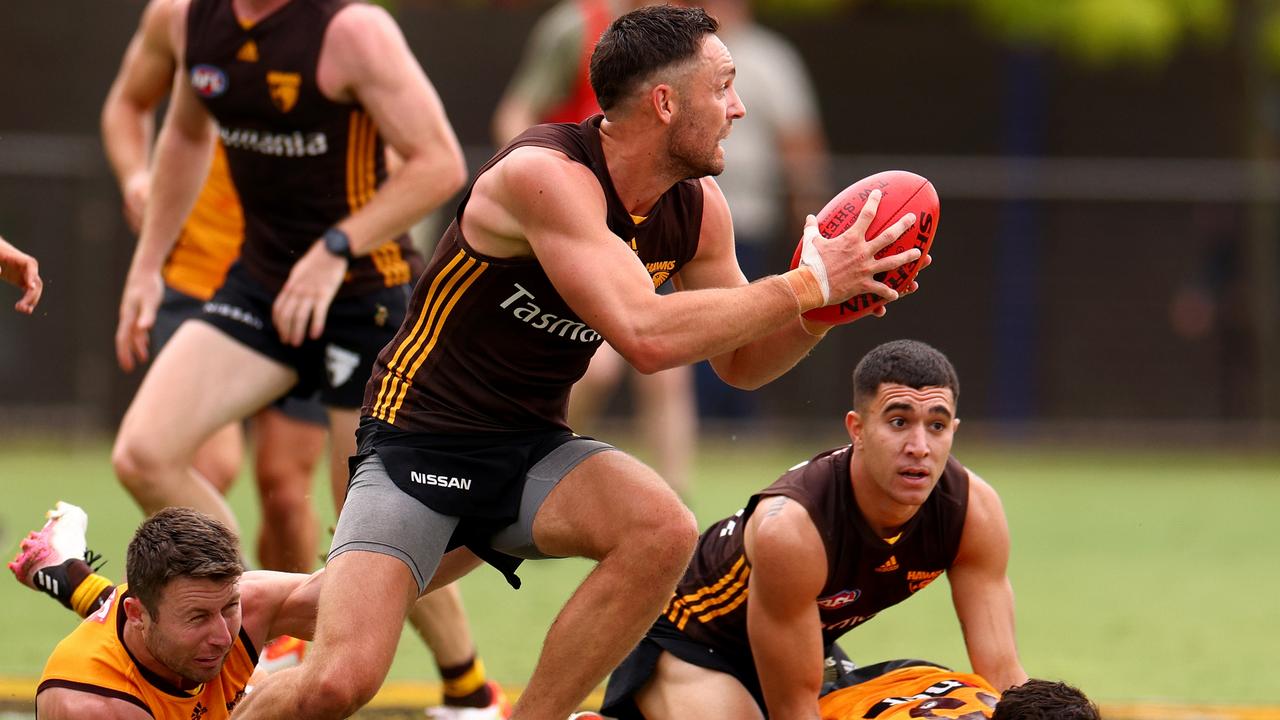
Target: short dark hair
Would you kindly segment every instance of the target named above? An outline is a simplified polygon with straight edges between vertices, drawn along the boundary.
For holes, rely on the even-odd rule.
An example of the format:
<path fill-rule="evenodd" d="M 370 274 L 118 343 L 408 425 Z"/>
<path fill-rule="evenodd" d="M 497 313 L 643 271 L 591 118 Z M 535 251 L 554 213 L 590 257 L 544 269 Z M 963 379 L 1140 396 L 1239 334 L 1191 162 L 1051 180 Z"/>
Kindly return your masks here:
<path fill-rule="evenodd" d="M 601 36 L 591 56 L 589 73 L 591 85 L 600 108 L 607 112 L 635 88 L 636 84 L 658 70 L 695 57 L 699 51 L 703 37 L 718 30 L 718 22 L 702 9 L 661 5 L 639 8 L 614 20 Z"/>
<path fill-rule="evenodd" d="M 158 615 L 158 604 L 163 591 L 171 580 L 181 577 L 228 581 L 240 577 L 245 569 L 240 556 L 237 537 L 224 524 L 205 514 L 188 508 L 171 507 L 162 510 L 143 522 L 136 531 L 127 549 L 126 574 L 130 594 L 138 598 L 153 617 Z"/>
<path fill-rule="evenodd" d="M 1010 688 L 1004 692 L 993 713 L 992 720 L 1102 720 L 1098 708 L 1077 688 L 1062 682 L 1039 679 L 1030 679 L 1023 684 Z"/>
<path fill-rule="evenodd" d="M 928 387 L 946 387 L 952 391 L 953 401 L 958 402 L 959 382 L 955 368 L 944 354 L 923 342 L 912 340 L 896 340 L 879 345 L 866 354 L 853 371 L 853 403 L 855 408 L 861 409 L 875 396 L 880 386 L 885 383 L 894 383 L 917 389 Z"/>

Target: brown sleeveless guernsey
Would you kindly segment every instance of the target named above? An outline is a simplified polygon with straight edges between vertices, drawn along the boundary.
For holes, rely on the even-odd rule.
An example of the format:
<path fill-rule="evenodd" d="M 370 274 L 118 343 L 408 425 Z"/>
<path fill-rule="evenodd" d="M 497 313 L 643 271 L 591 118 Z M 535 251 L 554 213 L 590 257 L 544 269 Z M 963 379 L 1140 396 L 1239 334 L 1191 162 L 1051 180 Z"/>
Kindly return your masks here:
<path fill-rule="evenodd" d="M 326 230 L 367 203 L 386 176 L 384 146 L 370 116 L 360 105 L 335 103 L 324 96 L 317 85 L 316 70 L 325 31 L 331 19 L 348 0 L 294 0 L 246 29 L 235 16 L 230 0 L 192 0 L 188 15 L 185 60 L 190 85 L 217 121 L 229 168 L 245 215 L 245 238 L 240 258 L 253 278 L 278 293 L 294 264 Z M 338 296 L 347 297 L 412 281 L 411 261 L 420 263 L 404 235 L 353 261 Z"/>
<path fill-rule="evenodd" d="M 471 192 L 469 187 L 414 292 L 404 324 L 378 357 L 366 392 L 361 414 L 407 431 L 465 433 L 563 428 L 570 387 L 582 376 L 602 337 L 575 314 L 559 295 L 535 257 L 499 259 L 477 254 L 462 235 L 460 223 Z M 635 223 L 613 188 L 601 147 L 598 115 L 577 124 L 547 124 L 529 128 L 479 170 L 477 178 L 517 147 L 532 146 L 554 149 L 592 169 L 606 195 L 608 228 L 633 248 L 650 273 L 656 287 L 678 271 L 696 252 L 701 225 L 703 196 L 697 180 L 681 181 L 663 194 L 644 222 Z"/>
<path fill-rule="evenodd" d="M 747 520 L 763 498 L 782 495 L 797 501 L 806 509 L 824 542 L 828 566 L 826 583 L 816 601 L 822 626 L 824 648 L 852 628 L 919 591 L 950 567 L 958 549 L 967 510 L 969 477 L 966 469 L 953 457 L 949 458 L 938 484 L 892 544 L 874 534 L 855 504 L 849 473 L 852 450 L 847 446 L 823 453 L 785 473 L 769 487 L 752 497 L 744 510 L 709 527 L 701 536 L 690 566 L 664 612 L 664 618 L 694 640 L 741 658 L 751 658 L 747 627 L 748 580 L 751 569 L 744 556 L 743 531 Z"/>

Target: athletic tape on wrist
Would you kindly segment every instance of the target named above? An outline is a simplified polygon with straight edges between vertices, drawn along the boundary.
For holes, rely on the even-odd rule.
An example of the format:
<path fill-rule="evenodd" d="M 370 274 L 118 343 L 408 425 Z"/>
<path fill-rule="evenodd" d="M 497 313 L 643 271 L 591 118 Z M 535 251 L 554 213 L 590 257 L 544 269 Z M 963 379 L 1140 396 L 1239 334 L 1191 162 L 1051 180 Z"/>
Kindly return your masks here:
<path fill-rule="evenodd" d="M 812 268 L 808 266 L 802 266 L 784 273 L 781 277 L 785 279 L 797 300 L 801 313 L 826 305 L 825 299 L 820 285 L 814 275 Z"/>

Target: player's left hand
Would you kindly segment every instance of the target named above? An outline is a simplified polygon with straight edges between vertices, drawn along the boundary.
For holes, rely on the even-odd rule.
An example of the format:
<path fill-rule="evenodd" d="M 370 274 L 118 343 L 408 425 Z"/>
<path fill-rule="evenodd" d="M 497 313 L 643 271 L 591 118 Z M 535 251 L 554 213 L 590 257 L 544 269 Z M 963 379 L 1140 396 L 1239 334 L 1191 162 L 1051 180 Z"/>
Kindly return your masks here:
<path fill-rule="evenodd" d="M 287 345 L 300 346 L 306 338 L 317 339 L 323 332 L 329 307 L 343 280 L 349 264 L 346 260 L 327 251 L 321 241 L 316 241 L 293 267 L 281 291 L 273 303 L 272 317 L 281 339 Z"/>

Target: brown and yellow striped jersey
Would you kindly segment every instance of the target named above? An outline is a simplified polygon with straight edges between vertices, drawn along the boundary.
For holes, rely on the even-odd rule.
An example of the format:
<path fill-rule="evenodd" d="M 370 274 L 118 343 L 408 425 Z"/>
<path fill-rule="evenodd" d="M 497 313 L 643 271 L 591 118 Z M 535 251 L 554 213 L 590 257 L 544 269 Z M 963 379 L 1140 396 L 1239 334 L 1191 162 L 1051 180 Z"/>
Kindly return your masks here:
<path fill-rule="evenodd" d="M 96 613 L 89 616 L 58 644 L 44 668 L 37 691 L 37 706 L 40 693 L 51 688 L 64 688 L 129 702 L 145 710 L 156 720 L 218 720 L 228 718 L 232 710 L 244 695 L 246 686 L 254 671 L 258 655 L 243 628 L 218 677 L 189 691 L 182 690 L 139 663 L 124 642 L 125 614 L 121 606 L 128 587 L 122 583 Z"/>
<path fill-rule="evenodd" d="M 823 453 L 783 474 L 776 482 L 752 497 L 745 509 L 708 527 L 701 535 L 691 563 L 664 612 L 664 617 L 694 640 L 739 658 L 751 658 L 746 621 L 750 567 L 744 552 L 743 527 L 763 498 L 783 495 L 803 505 L 822 539 L 827 560 L 827 581 L 815 600 L 822 625 L 823 646 L 831 645 L 839 636 L 925 587 L 950 567 L 958 549 L 968 505 L 968 471 L 954 458 L 949 458 L 940 480 L 928 498 L 892 542 L 878 536 L 866 522 L 855 502 L 850 476 L 851 447 L 847 446 Z"/>
<path fill-rule="evenodd" d="M 822 720 L 906 720 L 910 718 L 947 718 L 955 720 L 981 720 L 990 718 L 1001 695 L 983 678 L 975 674 L 961 673 L 934 666 L 921 665 L 901 668 L 867 681 L 829 693 L 818 700 Z"/>
<path fill-rule="evenodd" d="M 218 123 L 221 142 L 244 215 L 244 244 L 240 253 L 246 269 L 272 292 L 279 290 L 296 260 L 331 226 L 369 202 L 386 175 L 384 146 L 371 117 L 360 105 L 336 103 L 326 98 L 317 86 L 316 69 L 327 25 L 348 0 L 292 0 L 265 18 L 247 27 L 236 18 L 230 0 L 192 0 L 187 19 L 186 71 L 190 85 Z M 353 261 L 338 296 L 345 297 L 410 282 L 412 248 L 404 235 Z"/>
<path fill-rule="evenodd" d="M 469 189 L 416 287 L 404 324 L 378 357 L 365 397 L 361 413 L 410 432 L 485 432 L 563 428 L 569 388 L 582 376 L 602 337 L 578 317 L 557 292 L 535 257 L 499 259 L 481 255 L 470 248 L 459 227 L 470 193 Z M 534 146 L 556 150 L 592 169 L 606 194 L 608 228 L 636 252 L 658 287 L 694 256 L 700 235 L 703 196 L 697 180 L 681 181 L 665 193 L 645 219 L 636 223 L 614 191 L 601 147 L 598 115 L 577 124 L 538 125 L 523 133 L 479 170 L 478 177 L 517 147 Z"/>

